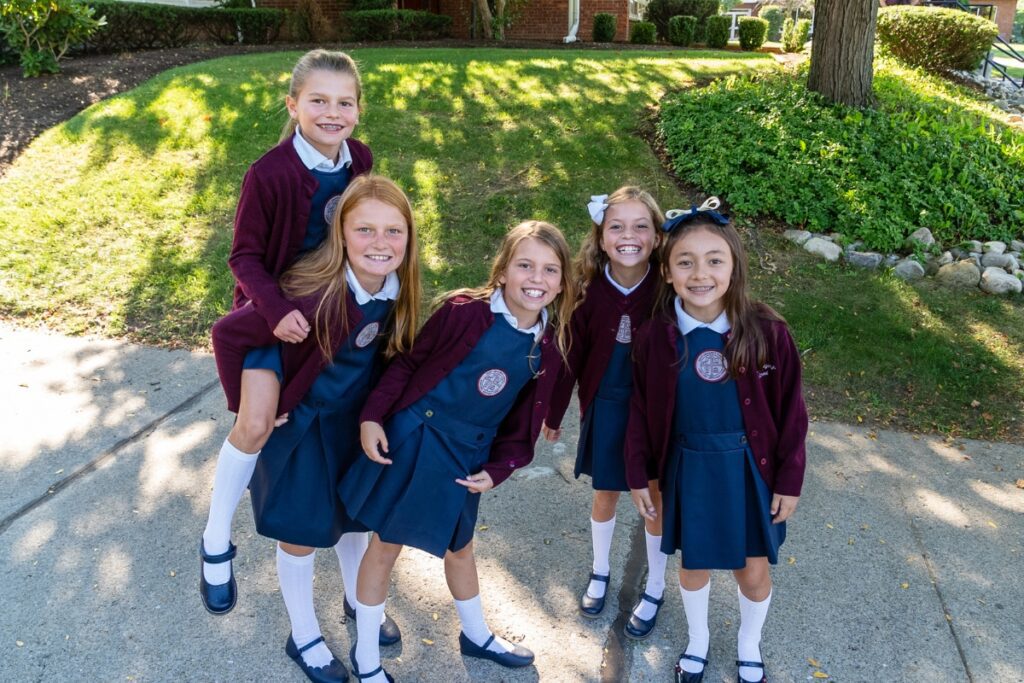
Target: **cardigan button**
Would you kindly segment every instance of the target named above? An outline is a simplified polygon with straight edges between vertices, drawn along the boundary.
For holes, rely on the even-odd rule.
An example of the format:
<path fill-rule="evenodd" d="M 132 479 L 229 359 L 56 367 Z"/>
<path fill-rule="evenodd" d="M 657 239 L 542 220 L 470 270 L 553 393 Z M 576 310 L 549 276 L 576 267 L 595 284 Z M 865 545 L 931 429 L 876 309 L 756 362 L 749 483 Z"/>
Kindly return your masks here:
<path fill-rule="evenodd" d="M 760 462 L 762 465 L 766 465 L 767 464 L 767 460 L 764 458 L 762 458 Z"/>
<path fill-rule="evenodd" d="M 740 437 L 740 443 L 743 444 L 747 443 L 747 438 L 745 435 Z"/>
<path fill-rule="evenodd" d="M 750 406 L 749 405 L 751 404 L 751 400 L 750 398 L 746 398 L 745 400 L 744 398 L 744 405 Z"/>
<path fill-rule="evenodd" d="M 739 373 L 741 374 L 745 374 L 746 369 L 745 366 L 741 366 L 739 369 Z"/>
<path fill-rule="evenodd" d="M 428 409 L 424 413 L 426 417 L 433 417 L 434 413 L 433 411 Z"/>
<path fill-rule="evenodd" d="M 752 430 L 751 433 L 751 437 L 757 437 L 758 435 L 758 431 L 756 430 Z"/>

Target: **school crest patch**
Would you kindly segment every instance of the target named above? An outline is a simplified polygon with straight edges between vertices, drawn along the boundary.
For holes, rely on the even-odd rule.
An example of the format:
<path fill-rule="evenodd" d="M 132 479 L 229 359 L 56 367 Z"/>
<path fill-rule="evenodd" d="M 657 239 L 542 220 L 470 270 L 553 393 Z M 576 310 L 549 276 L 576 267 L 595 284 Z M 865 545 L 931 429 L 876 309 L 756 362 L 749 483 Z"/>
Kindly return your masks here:
<path fill-rule="evenodd" d="M 628 344 L 632 342 L 631 333 L 631 320 L 629 314 L 623 314 L 620 319 L 616 337 L 616 342 L 624 344 Z"/>
<path fill-rule="evenodd" d="M 502 370 L 498 369 L 491 369 L 484 372 L 478 379 L 478 390 L 480 394 L 486 397 L 492 397 L 497 395 L 504 389 L 507 384 L 508 380 L 507 374 Z"/>
<path fill-rule="evenodd" d="M 338 206 L 340 202 L 341 194 L 330 197 L 324 207 L 324 219 L 327 225 L 331 225 Z"/>
<path fill-rule="evenodd" d="M 359 348 L 364 348 L 374 341 L 379 331 L 379 323 L 375 321 L 369 324 L 360 331 L 355 340 L 355 345 Z"/>
<path fill-rule="evenodd" d="M 694 366 L 697 375 L 706 382 L 718 382 L 724 379 L 727 374 L 727 362 L 725 357 L 718 349 L 710 349 L 704 351 L 697 355 Z"/>

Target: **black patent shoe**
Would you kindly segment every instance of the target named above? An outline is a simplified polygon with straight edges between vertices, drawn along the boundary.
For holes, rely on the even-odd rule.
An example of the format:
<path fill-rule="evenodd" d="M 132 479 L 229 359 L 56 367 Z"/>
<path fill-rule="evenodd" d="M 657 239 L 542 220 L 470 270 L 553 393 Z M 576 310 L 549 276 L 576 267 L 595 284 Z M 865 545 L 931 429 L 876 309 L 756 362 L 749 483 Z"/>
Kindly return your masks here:
<path fill-rule="evenodd" d="M 360 680 L 372 678 L 379 673 L 383 673 L 386 679 L 390 683 L 394 683 L 394 677 L 384 670 L 382 665 L 370 672 L 366 673 L 359 673 L 358 664 L 355 655 L 356 647 L 355 643 L 350 650 L 350 661 L 354 675 Z"/>
<path fill-rule="evenodd" d="M 755 681 L 749 681 L 742 678 L 737 672 L 737 683 L 768 683 L 767 677 L 764 671 L 765 667 L 763 662 L 756 662 L 737 660 L 736 664 L 738 668 L 744 667 L 753 668 L 759 668 L 762 670 L 762 674 L 761 678 Z"/>
<path fill-rule="evenodd" d="M 534 653 L 526 648 L 516 644 L 513 650 L 504 652 L 495 652 L 488 649 L 488 646 L 496 639 L 493 633 L 482 646 L 476 644 L 460 632 L 459 639 L 460 651 L 465 656 L 489 660 L 509 668 L 515 668 L 528 666 L 534 662 Z"/>
<path fill-rule="evenodd" d="M 587 591 L 589 587 L 589 581 L 580 599 L 579 608 L 584 617 L 591 618 L 597 618 L 603 611 L 605 606 L 607 594 L 607 584 L 604 596 L 598 598 L 590 597 Z M 589 576 L 589 580 L 593 580 L 608 584 L 610 576 L 593 573 Z"/>
<path fill-rule="evenodd" d="M 685 659 L 699 663 L 704 665 L 700 672 L 694 673 L 683 670 L 677 661 L 675 669 L 675 679 L 676 683 L 701 683 L 709 660 L 693 655 L 683 653 L 679 659 Z"/>
<path fill-rule="evenodd" d="M 389 646 L 397 643 L 401 641 L 401 633 L 399 628 L 392 618 L 385 613 L 383 622 L 380 627 L 379 636 L 379 646 Z M 344 600 L 344 612 L 348 618 L 355 620 L 356 616 L 355 610 L 349 603 L 346 596 Z"/>
<path fill-rule="evenodd" d="M 236 604 L 237 596 L 237 587 L 232 565 L 230 569 L 230 576 L 229 581 L 223 584 L 213 585 L 207 583 L 203 570 L 203 563 L 218 564 L 226 562 L 231 563 L 236 554 L 236 546 L 230 543 L 227 551 L 221 554 L 212 556 L 206 554 L 202 537 L 199 544 L 200 566 L 200 579 L 199 590 L 205 609 L 210 613 L 216 615 L 222 615 L 231 611 Z"/>
<path fill-rule="evenodd" d="M 656 608 L 655 614 L 648 620 L 641 619 L 635 615 L 635 608 L 624 628 L 624 632 L 627 637 L 637 640 L 641 640 L 647 638 L 651 633 L 655 627 L 660 609 L 664 602 L 664 598 L 656 599 L 643 592 L 640 598 L 640 602 L 646 601 L 654 605 Z"/>
<path fill-rule="evenodd" d="M 345 683 L 349 678 L 347 669 L 331 650 L 332 659 L 328 664 L 322 667 L 312 667 L 305 662 L 301 655 L 307 650 L 324 641 L 323 635 L 317 638 L 298 649 L 290 633 L 286 643 L 285 650 L 287 655 L 294 660 L 309 680 L 315 683 Z"/>

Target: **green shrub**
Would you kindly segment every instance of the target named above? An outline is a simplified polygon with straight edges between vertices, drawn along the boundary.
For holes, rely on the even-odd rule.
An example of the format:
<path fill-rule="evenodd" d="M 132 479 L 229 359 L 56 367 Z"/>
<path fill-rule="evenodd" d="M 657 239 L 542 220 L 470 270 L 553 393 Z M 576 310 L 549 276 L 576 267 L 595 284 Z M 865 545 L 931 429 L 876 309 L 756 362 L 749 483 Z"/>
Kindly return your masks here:
<path fill-rule="evenodd" d="M 726 47 L 729 41 L 731 26 L 731 17 L 722 15 L 715 15 L 707 19 L 706 24 L 706 43 L 709 48 L 720 49 Z"/>
<path fill-rule="evenodd" d="M 388 10 L 371 10 L 348 12 L 344 15 L 348 22 L 348 28 L 352 38 L 357 41 L 412 40 L 435 39 L 449 36 L 452 21 L 452 17 L 423 11 L 390 9 Z"/>
<path fill-rule="evenodd" d="M 787 46 L 792 42 L 795 26 L 795 22 L 791 17 L 786 17 L 782 25 L 781 34 L 782 51 L 788 51 Z"/>
<path fill-rule="evenodd" d="M 786 32 L 786 24 L 784 24 L 783 33 L 783 48 L 785 52 L 800 52 L 810 37 L 811 21 L 807 19 L 800 19 L 793 24 L 791 19 L 787 19 L 786 23 L 791 24 L 789 33 Z"/>
<path fill-rule="evenodd" d="M 295 9 L 289 13 L 289 32 L 292 39 L 301 42 L 324 42 L 334 37 L 335 31 L 325 14 L 318 0 L 298 0 Z"/>
<path fill-rule="evenodd" d="M 720 4 L 719 0 L 651 0 L 647 7 L 645 20 L 654 23 L 657 29 L 657 34 L 660 39 L 669 40 L 668 23 L 672 16 L 693 16 L 697 18 L 698 28 L 695 34 L 695 38 L 702 35 L 705 22 L 708 17 L 717 14 Z"/>
<path fill-rule="evenodd" d="M 396 9 L 394 0 L 353 0 L 352 7 L 352 11 L 382 10 L 380 9 Z"/>
<path fill-rule="evenodd" d="M 593 34 L 593 42 L 610 42 L 614 40 L 616 29 L 617 20 L 615 15 L 606 13 L 599 13 L 594 15 Z"/>
<path fill-rule="evenodd" d="M 655 43 L 656 37 L 656 27 L 652 22 L 640 21 L 631 23 L 630 28 L 630 42 L 634 44 L 651 44 Z"/>
<path fill-rule="evenodd" d="M 740 46 L 742 50 L 752 51 L 758 49 L 764 44 L 769 25 L 767 21 L 759 18 L 743 17 L 738 20 L 738 31 Z"/>
<path fill-rule="evenodd" d="M 279 9 L 265 8 L 233 9 L 221 8 L 202 9 L 199 17 L 201 28 L 212 39 L 222 44 L 269 44 L 277 39 L 285 19 L 285 12 Z"/>
<path fill-rule="evenodd" d="M 89 37 L 83 46 L 90 51 L 104 53 L 113 53 L 143 49 L 172 48 L 184 46 L 193 40 L 199 23 L 199 9 L 167 5 L 116 1 L 112 0 L 88 0 L 88 4 L 106 18 L 106 25 Z"/>
<path fill-rule="evenodd" d="M 674 45 L 685 47 L 690 46 L 694 41 L 697 24 L 697 18 L 692 16 L 676 16 L 669 19 L 669 41 Z"/>
<path fill-rule="evenodd" d="M 809 230 L 841 233 L 848 240 L 863 240 L 869 249 L 896 250 L 915 229 L 928 226 L 940 242 L 949 246 L 967 239 L 1008 239 L 1024 230 L 1024 132 L 997 122 L 1002 115 L 976 94 L 921 71 L 911 70 L 881 59 L 874 78 L 877 109 L 859 110 L 832 104 L 806 88 L 805 80 L 782 72 L 717 81 L 704 88 L 682 91 L 663 100 L 659 132 L 674 171 L 685 181 L 724 198 L 738 215 L 767 215 Z"/>
<path fill-rule="evenodd" d="M 1016 12 L 1012 34 L 1012 38 L 1014 42 L 1024 42 L 1024 9 L 1021 9 L 1022 6 L 1018 3 L 1018 8 Z"/>
<path fill-rule="evenodd" d="M 972 70 L 978 66 L 991 46 L 998 33 L 998 28 L 993 22 L 960 10 L 906 6 L 884 8 L 879 13 L 877 24 L 877 35 L 883 51 L 910 65 L 938 72 L 953 70 Z"/>
<path fill-rule="evenodd" d="M 769 7 L 759 12 L 759 17 L 767 21 L 768 23 L 767 40 L 775 42 L 780 41 L 781 37 L 784 18 L 782 10 L 777 7 Z"/>
<path fill-rule="evenodd" d="M 70 48 L 79 44 L 103 25 L 103 19 L 94 17 L 95 12 L 91 7 L 77 0 L 4 0 L 0 7 L 0 34 L 11 49 L 18 54 L 24 77 L 37 76 L 45 72 L 59 73 L 59 61 Z"/>

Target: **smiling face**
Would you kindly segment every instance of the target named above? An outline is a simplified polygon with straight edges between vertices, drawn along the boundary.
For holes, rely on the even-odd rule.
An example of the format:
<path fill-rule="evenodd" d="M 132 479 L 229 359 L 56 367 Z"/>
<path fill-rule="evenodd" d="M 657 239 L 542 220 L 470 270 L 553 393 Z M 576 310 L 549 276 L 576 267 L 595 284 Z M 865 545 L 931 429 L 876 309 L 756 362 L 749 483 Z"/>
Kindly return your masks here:
<path fill-rule="evenodd" d="M 702 228 L 696 228 L 673 243 L 665 268 L 666 279 L 680 298 L 684 309 L 689 315 L 703 322 L 711 322 L 724 310 L 726 293 L 732 280 L 734 258 L 728 243 L 720 236 Z"/>
<path fill-rule="evenodd" d="M 610 205 L 606 210 L 601 234 L 600 247 L 608 256 L 614 275 L 639 269 L 645 272 L 656 241 L 656 234 L 649 207 L 639 201 L 626 201 Z"/>
<path fill-rule="evenodd" d="M 503 286 L 504 300 L 521 329 L 532 327 L 538 321 L 541 311 L 553 301 L 562 290 L 562 279 L 563 265 L 554 249 L 535 238 L 530 237 L 523 240 L 517 245 L 507 266 L 499 279 L 499 283 Z"/>
<path fill-rule="evenodd" d="M 324 156 L 333 160 L 337 160 L 342 142 L 350 137 L 359 118 L 358 101 L 358 85 L 353 75 L 326 70 L 313 70 L 309 74 L 296 97 L 286 96 L 286 105 L 291 117 L 296 120 L 303 137 Z"/>
<path fill-rule="evenodd" d="M 390 204 L 372 198 L 361 201 L 345 213 L 343 220 L 343 233 L 348 263 L 361 286 L 371 294 L 378 292 L 383 286 L 385 277 L 399 268 L 405 258 L 409 237 L 409 228 L 401 211 Z"/>

